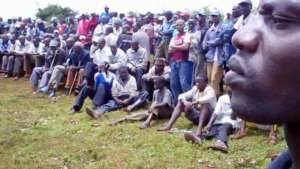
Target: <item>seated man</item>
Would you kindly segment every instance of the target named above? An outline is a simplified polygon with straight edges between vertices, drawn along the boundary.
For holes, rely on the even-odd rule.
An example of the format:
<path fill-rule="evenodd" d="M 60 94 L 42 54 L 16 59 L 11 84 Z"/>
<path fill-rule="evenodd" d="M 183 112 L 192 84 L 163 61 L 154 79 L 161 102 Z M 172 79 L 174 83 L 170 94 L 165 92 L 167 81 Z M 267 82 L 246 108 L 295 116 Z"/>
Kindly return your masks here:
<path fill-rule="evenodd" d="M 87 85 L 84 85 L 76 99 L 76 101 L 72 108 L 72 113 L 74 113 L 79 112 L 83 105 L 86 98 L 86 97 L 90 97 L 92 100 L 92 102 L 95 107 L 99 107 L 103 104 L 107 103 L 107 101 L 111 99 L 111 92 L 112 84 L 115 78 L 115 74 L 109 71 L 109 67 L 110 65 L 106 62 L 104 62 L 100 65 L 99 70 L 100 68 L 100 73 L 95 74 L 95 86 L 96 87 L 92 88 Z"/>
<path fill-rule="evenodd" d="M 37 37 L 35 37 L 30 45 L 29 50 L 25 53 L 24 58 L 24 65 L 25 77 L 30 77 L 32 70 L 36 65 L 35 66 L 35 61 L 37 60 L 39 53 L 38 53 L 40 48 L 42 47 L 42 43 L 40 43 L 40 39 Z"/>
<path fill-rule="evenodd" d="M 159 77 L 163 77 L 166 82 L 166 86 L 169 87 L 170 73 L 170 67 L 168 66 L 166 66 L 166 62 L 164 58 L 156 58 L 155 61 L 154 66 L 151 68 L 150 69 L 148 73 L 143 75 L 142 77 L 143 83 L 143 89 L 147 91 L 148 92 L 150 96 L 150 100 L 152 100 L 153 90 L 154 90 L 154 86 L 153 82 L 155 78 Z"/>
<path fill-rule="evenodd" d="M 31 86 L 32 84 L 32 89 L 34 93 L 39 92 L 47 92 L 48 90 L 48 83 L 53 70 L 56 65 L 61 65 L 64 63 L 65 59 L 65 53 L 62 49 L 58 48 L 58 42 L 55 40 L 51 40 L 50 44 L 50 48 L 47 53 L 44 66 L 40 67 L 36 67 L 34 68 L 30 78 Z"/>
<path fill-rule="evenodd" d="M 162 128 L 158 129 L 158 131 L 167 131 L 171 129 L 173 125 L 180 116 L 182 112 L 185 112 L 185 116 L 192 122 L 197 125 L 198 125 L 197 132 L 197 133 L 201 133 L 202 129 L 207 123 L 212 113 L 216 103 L 216 96 L 214 90 L 211 86 L 208 85 L 208 81 L 207 76 L 203 75 L 198 77 L 195 79 L 196 84 L 192 89 L 187 92 L 180 95 L 179 94 L 178 102 L 174 110 L 170 119 L 166 125 Z"/>
<path fill-rule="evenodd" d="M 109 112 L 126 106 L 125 110 L 129 112 L 133 110 L 135 108 L 139 106 L 140 106 L 146 102 L 148 95 L 148 93 L 144 91 L 145 92 L 138 92 L 135 78 L 128 73 L 128 67 L 126 66 L 121 66 L 118 71 L 118 75 L 114 81 L 113 80 L 112 93 L 112 99 L 105 104 L 93 110 L 87 108 L 86 111 L 91 117 L 96 119 L 97 118 L 101 117 L 104 113 Z"/>
<path fill-rule="evenodd" d="M 76 91 L 79 93 L 80 87 L 83 80 L 84 74 L 84 69 L 89 60 L 89 53 L 84 49 L 83 48 L 83 44 L 80 42 L 76 42 L 73 47 L 73 50 L 70 56 L 70 62 L 69 62 L 67 78 L 65 86 L 65 90 L 67 93 L 70 89 L 70 93 L 71 91 L 70 87 L 74 86 Z"/>
<path fill-rule="evenodd" d="M 137 121 L 146 120 L 141 127 L 141 129 L 147 128 L 150 127 L 151 120 L 155 118 L 168 118 L 170 117 L 173 110 L 172 103 L 171 104 L 172 96 L 170 91 L 165 85 L 165 79 L 162 77 L 157 77 L 153 79 L 154 85 L 155 90 L 153 96 L 153 101 L 149 110 L 147 111 L 135 113 L 131 115 L 126 116 L 112 122 L 111 125 L 115 125 L 121 122 L 128 121 Z"/>
<path fill-rule="evenodd" d="M 115 38 L 110 41 L 110 50 L 111 52 L 109 56 L 109 62 L 110 66 L 109 68 L 112 72 L 116 73 L 120 66 L 125 64 L 127 60 L 127 56 L 125 52 L 119 48 L 117 46 L 117 39 Z"/>
<path fill-rule="evenodd" d="M 0 72 L 4 72 L 4 73 L 7 71 L 5 70 L 7 66 L 6 67 L 7 63 L 8 57 L 10 54 L 10 50 L 12 45 L 10 40 L 7 34 L 3 34 L 5 35 L 2 35 L 0 43 L 0 55 L 1 59 L 0 62 L 2 62 L 0 67 Z M 5 58 L 7 59 L 4 59 Z M 4 61 L 5 60 L 7 61 Z"/>
<path fill-rule="evenodd" d="M 21 74 L 23 69 L 22 68 L 24 60 L 24 56 L 27 51 L 29 50 L 30 44 L 26 39 L 25 36 L 22 35 L 18 38 L 20 39 L 16 41 L 16 44 L 13 56 L 10 56 L 8 60 L 8 64 L 10 68 L 8 68 L 8 73 L 6 77 L 15 76 L 15 78 L 16 80 L 20 78 Z"/>
<path fill-rule="evenodd" d="M 142 77 L 145 72 L 146 74 L 148 63 L 149 63 L 147 55 L 147 51 L 144 48 L 140 47 L 138 42 L 133 40 L 131 44 L 131 48 L 127 50 L 127 57 L 128 55 L 127 65 L 129 68 L 131 74 L 135 76 L 137 83 L 138 90 L 141 90 L 142 88 Z"/>
<path fill-rule="evenodd" d="M 191 141 L 194 143 L 202 143 L 200 142 L 204 139 L 216 138 L 216 143 L 209 148 L 211 148 L 222 151 L 227 153 L 228 151 L 228 136 L 232 133 L 233 129 L 237 127 L 238 125 L 238 121 L 234 119 L 233 118 L 233 112 L 231 108 L 230 98 L 232 94 L 231 93 L 230 89 L 229 88 L 228 94 L 226 94 L 220 97 L 217 103 L 216 107 L 212 116 L 209 122 L 205 128 L 204 127 L 204 132 L 200 131 L 200 133 L 192 134 L 194 133 L 185 133 L 184 136 L 187 141 Z"/>

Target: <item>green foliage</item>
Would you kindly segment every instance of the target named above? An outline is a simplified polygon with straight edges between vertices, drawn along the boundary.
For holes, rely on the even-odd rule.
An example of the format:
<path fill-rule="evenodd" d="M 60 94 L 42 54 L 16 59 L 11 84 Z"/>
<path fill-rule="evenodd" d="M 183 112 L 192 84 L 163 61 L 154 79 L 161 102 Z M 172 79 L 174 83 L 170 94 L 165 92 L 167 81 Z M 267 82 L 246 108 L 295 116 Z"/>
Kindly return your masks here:
<path fill-rule="evenodd" d="M 207 148 L 213 141 L 205 141 L 203 145 L 195 145 L 185 142 L 181 134 L 172 134 L 157 132 L 156 129 L 162 126 L 165 121 L 161 120 L 155 121 L 150 129 L 144 130 L 139 129 L 140 122 L 132 123 L 124 123 L 113 127 L 108 126 L 109 122 L 128 113 L 119 111 L 108 113 L 98 120 L 92 120 L 84 112 L 74 115 L 68 114 L 70 107 L 76 98 L 72 97 L 60 97 L 56 102 L 52 102 L 46 95 L 42 94 L 32 95 L 28 80 L 22 79 L 18 81 L 0 79 L 0 169 L 36 169 L 40 168 L 45 169 L 151 169 L 194 169 L 209 165 L 221 169 L 264 169 L 270 161 L 270 154 L 281 152 L 286 146 L 283 137 L 282 129 L 280 132 L 279 143 L 273 146 L 267 145 L 268 132 L 250 129 L 248 131 L 249 136 L 241 140 L 229 140 L 229 154 L 224 154 Z M 174 127 L 181 128 L 188 128 L 195 127 L 183 117 L 180 117 Z M 86 107 L 91 107 L 91 101 L 87 99 Z"/>
<path fill-rule="evenodd" d="M 44 8 L 43 9 L 39 8 L 37 14 L 36 12 L 36 17 L 40 18 L 44 20 L 49 21 L 52 17 L 56 17 L 60 20 L 64 20 L 66 18 L 71 16 L 75 16 L 77 13 L 77 12 L 68 7 L 62 7 L 58 5 L 53 4 L 48 6 Z"/>

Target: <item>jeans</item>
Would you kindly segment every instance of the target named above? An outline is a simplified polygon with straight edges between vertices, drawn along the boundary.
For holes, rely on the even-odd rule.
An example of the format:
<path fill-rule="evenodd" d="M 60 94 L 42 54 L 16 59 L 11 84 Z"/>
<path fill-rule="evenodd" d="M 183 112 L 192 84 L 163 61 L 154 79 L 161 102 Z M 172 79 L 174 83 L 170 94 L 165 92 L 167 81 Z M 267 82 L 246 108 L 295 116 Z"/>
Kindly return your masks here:
<path fill-rule="evenodd" d="M 92 62 L 88 62 L 85 67 L 84 73 L 85 71 L 85 77 L 87 81 L 87 84 L 91 86 L 94 84 L 94 76 L 97 71 L 97 65 Z"/>
<path fill-rule="evenodd" d="M 211 127 L 207 132 L 208 133 L 204 133 L 199 136 L 201 139 L 205 139 L 216 138 L 214 139 L 219 140 L 226 144 L 228 143 L 228 137 L 232 132 L 233 128 L 231 124 L 227 123 L 223 124 L 216 124 Z"/>
<path fill-rule="evenodd" d="M 171 65 L 170 83 L 170 87 L 173 95 L 173 102 L 176 106 L 177 105 L 178 97 L 181 93 L 186 92 L 190 90 L 192 86 L 194 69 L 193 66 L 193 62 L 189 61 L 181 61 L 177 62 L 172 60 Z"/>
<path fill-rule="evenodd" d="M 285 150 L 282 154 L 275 159 L 268 167 L 267 169 L 291 169 L 292 167 L 292 160 L 290 154 L 288 150 Z"/>
<path fill-rule="evenodd" d="M 111 99 L 105 104 L 99 107 L 96 111 L 99 113 L 103 113 L 108 112 L 122 108 L 122 105 L 118 104 L 115 100 Z M 140 105 L 146 102 L 149 95 L 148 92 L 144 91 L 143 91 L 139 93 L 140 94 L 136 96 L 131 99 L 129 105 L 133 104 L 137 102 L 139 102 Z M 124 100 L 128 98 L 129 96 L 127 95 L 125 96 L 120 96 L 119 98 L 120 100 Z"/>
<path fill-rule="evenodd" d="M 104 104 L 110 99 L 111 99 L 111 92 L 107 90 L 105 90 L 105 88 L 103 84 L 100 84 L 96 89 L 92 88 L 91 88 L 86 85 L 82 88 L 76 99 L 76 101 L 73 107 L 76 111 L 79 111 L 82 107 L 86 98 L 88 97 L 91 99 L 92 99 L 93 104 L 98 107 Z"/>

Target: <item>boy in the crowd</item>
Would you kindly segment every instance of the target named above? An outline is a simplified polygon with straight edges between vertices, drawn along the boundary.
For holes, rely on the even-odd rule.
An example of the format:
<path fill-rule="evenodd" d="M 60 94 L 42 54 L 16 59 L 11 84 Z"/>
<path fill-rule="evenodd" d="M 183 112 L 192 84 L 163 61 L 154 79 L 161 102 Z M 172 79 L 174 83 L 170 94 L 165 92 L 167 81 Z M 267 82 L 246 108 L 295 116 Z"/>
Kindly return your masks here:
<path fill-rule="evenodd" d="M 158 131 L 169 131 L 172 127 L 173 125 L 183 112 L 185 113 L 186 118 L 198 126 L 196 134 L 200 134 L 203 128 L 208 122 L 208 121 L 212 114 L 216 103 L 216 97 L 214 89 L 210 86 L 208 84 L 208 80 L 206 76 L 204 75 L 200 75 L 202 76 L 196 77 L 195 83 L 196 81 L 196 84 L 192 89 L 187 92 L 180 95 L 179 94 L 178 102 L 174 110 L 170 119 L 167 123 L 163 128 L 158 129 Z"/>
<path fill-rule="evenodd" d="M 184 136 L 187 141 L 191 141 L 194 143 L 201 143 L 202 140 L 206 139 L 215 138 L 216 140 L 215 144 L 209 147 L 211 148 L 222 151 L 226 153 L 228 152 L 228 138 L 231 133 L 232 133 L 234 128 L 237 128 L 238 124 L 238 121 L 233 116 L 233 112 L 231 108 L 230 98 L 232 94 L 230 89 L 228 89 L 228 94 L 226 94 L 220 97 L 216 105 L 214 112 L 205 128 L 203 132 L 202 132 L 198 135 L 191 133 L 185 133 Z"/>

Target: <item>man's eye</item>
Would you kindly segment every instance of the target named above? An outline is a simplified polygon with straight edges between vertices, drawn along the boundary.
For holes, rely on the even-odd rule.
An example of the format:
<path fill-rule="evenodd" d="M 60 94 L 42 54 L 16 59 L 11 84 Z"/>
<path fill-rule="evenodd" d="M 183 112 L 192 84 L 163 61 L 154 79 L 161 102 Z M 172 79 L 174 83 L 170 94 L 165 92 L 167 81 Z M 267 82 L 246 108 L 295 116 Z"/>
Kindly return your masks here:
<path fill-rule="evenodd" d="M 276 24 L 288 23 L 292 22 L 286 19 L 284 19 L 280 17 L 275 16 L 274 18 L 273 16 L 273 22 Z"/>

